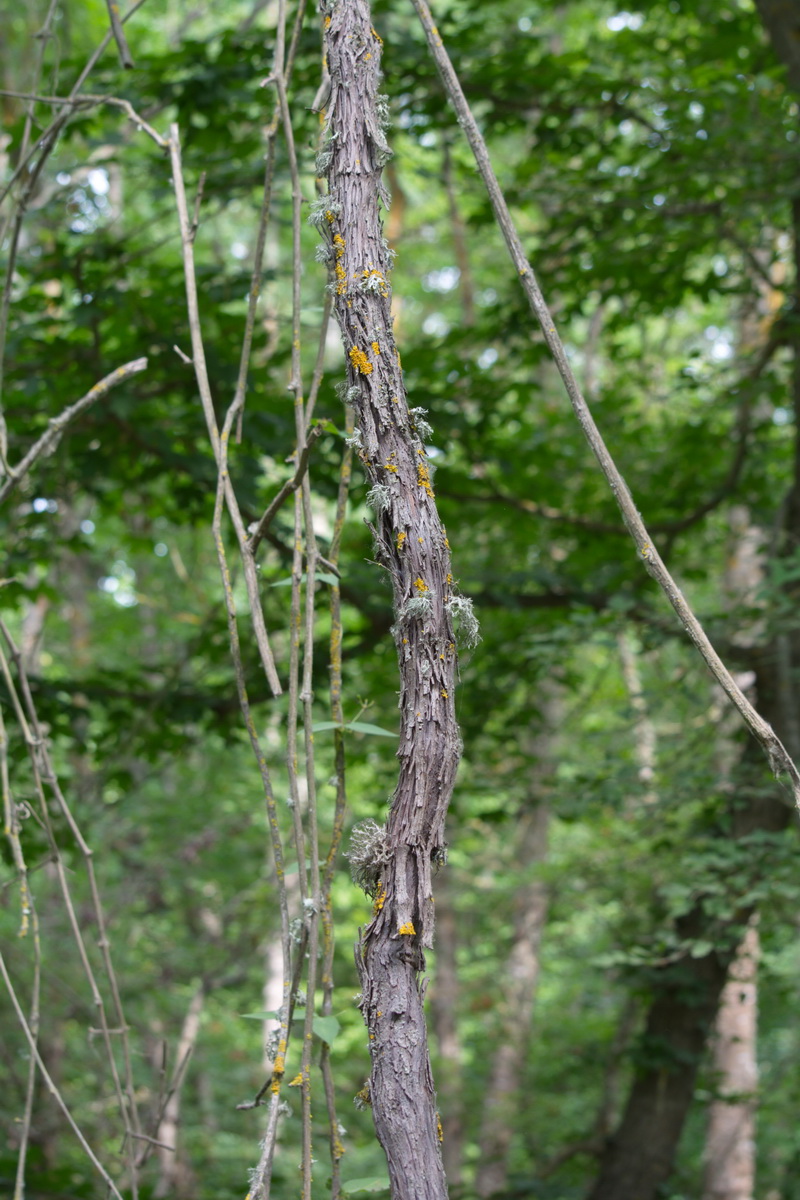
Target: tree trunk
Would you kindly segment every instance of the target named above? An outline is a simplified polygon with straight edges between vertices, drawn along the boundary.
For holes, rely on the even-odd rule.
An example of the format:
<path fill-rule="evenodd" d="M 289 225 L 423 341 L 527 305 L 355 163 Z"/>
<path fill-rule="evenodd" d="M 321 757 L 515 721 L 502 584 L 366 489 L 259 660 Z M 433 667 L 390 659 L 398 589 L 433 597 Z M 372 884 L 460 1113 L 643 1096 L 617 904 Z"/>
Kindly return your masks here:
<path fill-rule="evenodd" d="M 740 946 L 723 993 L 718 1015 L 713 1045 L 713 1060 L 720 1093 L 710 1106 L 706 1145 L 705 1178 L 703 1200 L 752 1200 L 755 1178 L 755 1095 L 758 1076 L 756 1059 L 758 930 L 752 923 Z"/>
<path fill-rule="evenodd" d="M 520 1093 L 539 972 L 539 947 L 548 909 L 547 887 L 535 872 L 547 854 L 549 809 L 542 799 L 539 787 L 534 782 L 531 796 L 520 817 L 514 835 L 515 855 L 514 867 L 528 871 L 530 877 L 518 890 L 514 898 L 512 945 L 501 972 L 504 982 L 502 1000 L 499 1007 L 499 1024 L 489 1081 L 484 1100 L 479 1145 L 479 1161 L 475 1187 L 478 1197 L 489 1197 L 504 1190 L 507 1184 L 509 1152 L 522 1099 Z M 549 727 L 544 736 L 537 739 L 540 747 L 552 733 Z M 538 763 L 533 774 L 542 773 Z"/>
<path fill-rule="evenodd" d="M 196 990 L 185 1015 L 176 1052 L 176 1064 L 172 1082 L 172 1090 L 158 1125 L 156 1136 L 159 1174 L 153 1193 L 154 1198 L 171 1197 L 179 1198 L 193 1195 L 195 1188 L 195 1182 L 190 1169 L 178 1154 L 178 1137 L 180 1125 L 181 1090 L 189 1060 L 192 1054 L 198 1038 L 205 999 L 205 987 L 201 984 Z"/>
<path fill-rule="evenodd" d="M 378 202 L 388 203 L 379 176 L 389 153 L 383 131 L 387 103 L 378 95 L 382 41 L 373 28 L 367 0 L 323 0 L 331 93 L 318 169 L 328 177 L 329 191 L 311 217 L 324 234 L 323 254 L 331 265 L 331 287 L 347 360 L 347 399 L 355 407 L 358 429 L 355 444 L 373 487 L 369 497 L 375 514 L 375 555 L 392 580 L 396 621 L 394 631 L 401 673 L 399 776 L 385 829 L 363 829 L 350 852 L 355 875 L 376 899 L 372 917 L 356 953 L 362 988 L 361 1008 L 369 1030 L 372 1065 L 370 1087 L 376 1131 L 387 1157 L 392 1193 L 396 1200 L 441 1200 L 447 1195 L 423 1007 L 424 948 L 433 945 L 432 867 L 444 858 L 444 824 L 461 748 L 454 710 L 456 660 L 454 619 L 459 619 L 469 638 L 475 631 L 469 602 L 454 595 L 447 538 L 437 513 L 424 443 L 430 434 L 419 410 L 409 410 L 391 320 L 391 255 L 382 233 Z"/>

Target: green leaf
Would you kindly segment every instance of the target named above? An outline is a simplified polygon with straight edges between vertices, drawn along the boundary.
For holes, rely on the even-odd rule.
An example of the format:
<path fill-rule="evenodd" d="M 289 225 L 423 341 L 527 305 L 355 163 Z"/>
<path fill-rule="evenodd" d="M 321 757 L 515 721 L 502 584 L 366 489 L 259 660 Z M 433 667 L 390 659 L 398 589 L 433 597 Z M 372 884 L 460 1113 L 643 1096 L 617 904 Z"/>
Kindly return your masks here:
<path fill-rule="evenodd" d="M 369 1177 L 342 1182 L 340 1190 L 347 1195 L 353 1194 L 359 1192 L 379 1192 L 388 1190 L 390 1185 L 387 1177 Z"/>
<path fill-rule="evenodd" d="M 372 734 L 394 738 L 398 735 L 394 732 L 372 724 L 358 721 L 353 721 L 345 724 L 344 728 L 356 732 Z"/>
<path fill-rule="evenodd" d="M 264 1020 L 273 1018 L 278 1020 L 279 1014 L 275 1011 L 260 1011 L 262 1012 L 257 1012 L 242 1014 L 239 1015 L 245 1019 Z"/>
<path fill-rule="evenodd" d="M 315 723 L 312 727 L 313 732 L 320 732 L 333 729 L 341 729 L 349 731 L 395 738 L 397 734 L 376 725 L 369 723 L 356 721 L 348 722 L 343 725 L 333 721 L 323 721 Z"/>
<path fill-rule="evenodd" d="M 338 578 L 331 573 L 319 572 L 314 575 L 315 582 L 323 582 L 329 584 L 335 584 L 339 582 Z M 272 588 L 291 586 L 292 582 L 292 575 L 268 585 Z M 305 583 L 307 580 L 307 574 L 303 573 L 301 582 Z"/>
<path fill-rule="evenodd" d="M 314 1033 L 330 1046 L 335 1039 L 341 1028 L 339 1021 L 333 1015 L 327 1016 L 314 1016 L 312 1024 Z"/>

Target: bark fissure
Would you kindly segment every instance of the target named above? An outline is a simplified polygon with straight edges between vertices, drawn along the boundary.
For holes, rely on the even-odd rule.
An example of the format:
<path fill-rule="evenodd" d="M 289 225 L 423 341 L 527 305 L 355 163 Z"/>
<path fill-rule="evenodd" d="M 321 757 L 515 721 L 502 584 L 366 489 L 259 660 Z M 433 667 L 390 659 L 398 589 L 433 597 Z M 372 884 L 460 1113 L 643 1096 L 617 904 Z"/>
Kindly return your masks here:
<path fill-rule="evenodd" d="M 468 602 L 454 595 L 448 539 L 437 512 L 424 439 L 429 436 L 423 413 L 409 408 L 392 327 L 390 277 L 393 257 L 383 235 L 379 205 L 389 205 L 380 174 L 390 152 L 383 132 L 385 101 L 379 94 L 381 45 L 365 0 L 323 1 L 322 6 L 331 87 L 319 170 L 327 175 L 329 192 L 311 216 L 323 235 L 322 256 L 329 261 L 335 313 L 342 333 L 347 363 L 347 399 L 357 415 L 354 443 L 371 485 L 376 557 L 391 577 L 396 622 L 393 629 L 401 671 L 399 774 L 374 875 L 374 910 L 356 953 L 362 988 L 361 1006 L 369 1034 L 372 1063 L 370 1089 L 377 1135 L 387 1156 L 393 1197 L 419 1200 L 447 1195 L 423 1007 L 424 948 L 433 945 L 432 873 L 445 854 L 444 824 L 461 748 L 454 710 L 456 655 L 454 618 L 472 624 Z"/>

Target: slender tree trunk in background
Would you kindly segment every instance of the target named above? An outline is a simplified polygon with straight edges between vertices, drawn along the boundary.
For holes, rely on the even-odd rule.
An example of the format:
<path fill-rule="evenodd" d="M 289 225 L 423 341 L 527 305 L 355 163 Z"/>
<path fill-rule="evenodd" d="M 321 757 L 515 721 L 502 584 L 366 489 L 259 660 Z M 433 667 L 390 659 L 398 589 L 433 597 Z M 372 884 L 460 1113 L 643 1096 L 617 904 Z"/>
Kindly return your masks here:
<path fill-rule="evenodd" d="M 329 193 L 313 216 L 323 234 L 332 271 L 332 289 L 347 362 L 347 397 L 356 410 L 358 452 L 373 488 L 370 496 L 375 515 L 375 554 L 392 580 L 396 621 L 394 632 L 401 671 L 399 777 L 385 829 L 360 842 L 358 875 L 375 897 L 374 913 L 356 952 L 362 987 L 361 1009 L 368 1027 L 372 1060 L 370 1088 L 376 1131 L 387 1158 L 394 1200 L 444 1200 L 447 1194 L 423 1007 L 424 950 L 433 940 L 432 866 L 444 857 L 444 825 L 461 748 L 454 710 L 456 654 L 453 618 L 459 614 L 469 624 L 469 603 L 453 595 L 448 537 L 438 517 L 425 450 L 427 431 L 418 412 L 409 411 L 391 320 L 390 253 L 382 232 L 378 203 L 385 202 L 380 176 L 389 152 L 383 132 L 387 103 L 378 95 L 382 41 L 372 26 L 367 0 L 323 0 L 326 52 L 332 87 L 318 169 L 328 177 Z"/>
<path fill-rule="evenodd" d="M 188 1064 L 198 1038 L 205 998 L 205 987 L 200 985 L 192 998 L 184 1019 L 176 1051 L 176 1074 L 173 1080 L 174 1089 L 166 1104 L 156 1134 L 159 1174 L 153 1193 L 154 1198 L 173 1197 L 178 1200 L 194 1195 L 195 1183 L 190 1169 L 178 1152 L 178 1143 L 182 1086 Z"/>
<path fill-rule="evenodd" d="M 722 995 L 713 1043 L 713 1060 L 717 1081 L 718 1097 L 710 1105 L 705 1156 L 705 1176 L 703 1200 L 753 1200 L 755 1178 L 755 1096 L 758 1078 L 756 1057 L 757 1011 L 757 966 L 759 943 L 757 926 L 753 923 L 741 944 Z"/>
<path fill-rule="evenodd" d="M 637 657 L 638 652 L 631 632 L 625 629 L 617 638 L 620 655 L 621 671 L 634 717 L 634 754 L 639 767 L 638 777 L 643 789 L 640 798 L 644 804 L 653 804 L 659 799 L 654 785 L 656 764 L 657 736 L 655 726 L 650 715 L 642 686 Z"/>
<path fill-rule="evenodd" d="M 503 993 L 497 1010 L 498 1022 L 489 1081 L 483 1102 L 479 1141 L 479 1163 L 474 1188 L 482 1199 L 504 1190 L 507 1186 L 510 1149 L 520 1109 L 530 1104 L 530 1097 L 523 1098 L 521 1092 L 539 973 L 539 949 L 548 909 L 548 890 L 538 872 L 547 855 L 549 815 L 546 778 L 550 774 L 554 758 L 553 740 L 560 723 L 561 702 L 559 692 L 551 686 L 543 688 L 539 728 L 527 747 L 531 758 L 527 795 L 514 830 L 512 871 L 526 875 L 513 898 L 512 937 L 510 950 L 500 973 L 503 980 Z"/>
<path fill-rule="evenodd" d="M 709 1107 L 704 1156 L 704 1200 L 752 1200 L 755 1177 L 755 1128 L 757 1072 L 756 1048 L 757 1034 L 757 987 L 758 931 L 755 917 L 737 950 L 720 1003 L 711 1044 L 715 1097 Z M 756 607 L 764 579 L 764 532 L 752 523 L 748 508 L 737 504 L 730 512 L 732 546 L 728 554 L 723 593 L 738 608 Z M 721 694 L 717 729 L 720 786 L 733 794 L 735 785 L 731 777 L 736 753 L 731 727 Z M 763 319 L 771 303 L 766 295 L 763 302 L 744 318 L 740 341 L 743 346 L 758 344 L 760 325 L 769 333 Z M 763 620 L 736 630 L 735 639 L 740 646 L 752 647 L 763 632 Z M 750 682 L 741 674 L 736 678 L 743 690 Z"/>
<path fill-rule="evenodd" d="M 521 1088 L 539 973 L 539 947 L 547 913 L 548 895 L 545 883 L 535 875 L 518 890 L 514 900 L 513 937 L 511 949 L 502 971 L 504 991 L 499 1011 L 500 1027 L 492 1060 L 490 1080 L 485 1094 L 479 1141 L 480 1155 L 475 1187 L 479 1197 L 488 1197 L 502 1191 L 507 1185 L 510 1148 L 521 1108 L 530 1103 L 530 1098 L 522 1099 Z M 546 857 L 549 808 L 534 798 L 521 817 L 515 835 L 519 867 L 533 871 Z"/>
<path fill-rule="evenodd" d="M 460 1186 L 465 1135 L 462 1051 L 458 1028 L 458 1002 L 459 992 L 456 957 L 459 940 L 457 914 L 454 904 L 456 891 L 452 874 L 449 870 L 443 877 L 437 891 L 437 946 L 434 979 L 429 991 L 431 1018 L 439 1056 L 437 1075 L 443 1137 L 442 1148 L 445 1172 L 449 1186 L 454 1188 Z"/>
<path fill-rule="evenodd" d="M 660 970 L 642 1042 L 644 1064 L 637 1073 L 620 1126 L 606 1146 L 589 1200 L 653 1200 L 670 1175 L 684 1121 L 692 1101 L 696 1075 L 713 1023 L 729 970 L 736 957 L 735 946 L 719 944 L 710 954 L 696 959 L 689 956 Z M 747 651 L 755 675 L 755 689 L 760 711 L 776 731 L 793 757 L 800 751 L 800 734 L 797 727 L 797 673 L 791 665 L 800 655 L 798 630 L 773 636 L 769 642 Z M 787 828 L 794 812 L 779 791 L 765 791 L 757 762 L 758 753 L 749 741 L 743 755 L 743 771 L 731 810 L 732 837 L 736 840 L 761 832 L 775 834 Z M 800 521 L 800 420 L 796 421 L 795 476 L 784 506 L 782 538 L 778 553 L 784 554 L 796 548 Z M 711 932 L 700 904 L 677 924 L 682 937 L 694 939 L 720 938 L 720 923 Z M 794 396 L 796 416 L 800 418 L 800 339 L 794 349 Z M 742 912 L 730 925 L 731 934 L 753 913 Z M 800 223 L 797 203 L 794 208 L 796 234 Z"/>

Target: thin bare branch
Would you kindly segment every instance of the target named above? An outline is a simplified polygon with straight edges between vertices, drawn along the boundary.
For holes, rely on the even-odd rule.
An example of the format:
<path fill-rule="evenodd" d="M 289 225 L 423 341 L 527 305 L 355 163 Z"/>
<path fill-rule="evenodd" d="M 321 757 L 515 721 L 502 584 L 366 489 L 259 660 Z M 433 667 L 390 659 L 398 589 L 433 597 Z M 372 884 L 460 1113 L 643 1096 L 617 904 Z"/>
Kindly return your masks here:
<path fill-rule="evenodd" d="M 0 648 L 0 667 L 28 747 L 42 824 L 48 839 L 65 909 L 92 998 L 126 1135 L 126 1147 L 129 1159 L 133 1200 L 138 1196 L 136 1166 L 130 1134 L 140 1129 L 126 1022 L 111 956 L 106 923 L 95 874 L 92 851 L 88 845 L 63 793 L 50 756 L 46 738 L 39 722 L 21 655 L 5 623 L 0 619 L 0 631 L 14 662 L 22 696 L 20 700 L 5 653 Z M 112 1043 L 112 1030 L 107 1019 L 105 1005 L 90 959 L 72 896 L 64 861 L 54 833 L 44 789 L 45 784 L 49 787 L 82 854 L 90 888 L 93 913 L 98 932 L 98 942 L 111 995 L 124 1059 L 125 1083 L 123 1088 Z"/>
<path fill-rule="evenodd" d="M 247 533 L 227 469 L 221 470 L 223 459 L 219 433 L 208 374 L 201 330 L 191 228 L 181 164 L 180 141 L 178 126 L 174 123 L 170 129 L 170 152 L 173 178 L 183 251 L 183 261 L 194 370 L 213 453 L 223 480 L 225 500 L 239 544 L 244 571 L 252 623 L 263 668 L 274 696 L 281 695 L 282 689 L 275 666 L 262 610 L 256 565 L 247 547 Z"/>
<path fill-rule="evenodd" d="M 261 293 L 261 281 L 265 243 L 270 211 L 275 158 L 275 141 L 280 115 L 280 105 L 276 102 L 273 115 L 265 131 L 267 149 L 264 182 L 250 287 L 248 295 L 248 306 L 234 401 L 236 408 L 237 426 L 236 441 L 241 442 L 242 424 L 257 303 Z M 305 14 L 306 0 L 300 0 L 294 24 L 285 73 L 287 86 L 293 67 Z M 278 62 L 278 53 L 282 51 L 282 42 L 276 43 L 275 61 Z"/>
<path fill-rule="evenodd" d="M 4 957 L 0 951 L 0 971 L 20 1025 L 28 1042 L 31 1053 L 50 1093 L 60 1108 L 85 1153 L 106 1184 L 115 1200 L 123 1200 L 123 1196 L 110 1176 L 92 1150 L 74 1119 L 61 1093 L 47 1069 L 41 1057 L 36 1040 L 24 1014 L 7 969 Z"/>
<path fill-rule="evenodd" d="M 249 545 L 250 553 L 254 555 L 263 539 L 272 520 L 286 498 L 299 487 L 305 476 L 311 451 L 315 443 L 324 431 L 322 425 L 313 427 L 309 432 L 306 443 L 301 450 L 293 477 L 284 483 L 279 491 L 267 508 L 250 536 Z"/>
<path fill-rule="evenodd" d="M 26 156 L 22 157 L 8 182 L 0 194 L 0 205 L 28 167 L 31 161 L 40 150 L 45 150 L 45 158 L 54 146 L 58 135 L 71 114 L 70 109 L 64 109 L 55 116 L 53 120 L 42 133 Z M 85 64 L 70 92 L 70 99 L 76 95 L 111 41 L 112 35 L 110 29 Z M 147 0 L 135 0 L 134 4 L 120 19 L 124 25 L 142 6 Z"/>
<path fill-rule="evenodd" d="M 64 97 L 42 95 L 30 92 L 23 92 L 0 89 L 0 95 L 68 108 L 85 108 L 100 105 L 107 105 L 121 109 L 137 127 L 140 131 L 144 131 L 161 149 L 168 149 L 168 140 L 164 138 L 143 118 L 136 111 L 127 99 L 101 94 L 77 94 Z"/>
<path fill-rule="evenodd" d="M 446 91 L 470 145 L 511 258 L 531 307 L 566 389 L 579 425 L 618 504 L 624 521 L 647 571 L 660 586 L 706 664 L 764 751 L 775 775 L 788 777 L 796 803 L 800 808 L 800 771 L 772 727 L 757 712 L 724 664 L 656 549 L 625 482 L 605 444 L 572 370 L 566 351 L 527 257 L 491 164 L 486 146 L 434 21 L 426 0 L 412 0 L 424 28 L 431 53 L 438 68 Z"/>
<path fill-rule="evenodd" d="M 29 1026 L 34 1041 L 38 1040 L 40 1010 L 41 970 L 41 943 L 37 910 L 30 887 L 28 870 L 21 842 L 19 811 L 11 794 L 8 760 L 8 739 L 3 715 L 0 709 L 0 786 L 2 791 L 4 826 L 17 876 L 21 914 L 19 937 L 30 936 L 33 952 L 33 979 L 31 991 Z M 24 1200 L 27 1154 L 32 1122 L 37 1066 L 35 1056 L 29 1058 L 23 1115 L 18 1126 L 18 1148 L 14 1200 Z"/>
<path fill-rule="evenodd" d="M 84 396 L 51 420 L 46 431 L 31 448 L 16 468 L 9 468 L 7 479 L 0 487 L 0 504 L 16 488 L 39 458 L 54 451 L 64 431 L 68 425 L 114 387 L 147 368 L 148 360 L 143 357 L 122 365 L 94 385 Z"/>
<path fill-rule="evenodd" d="M 120 18 L 119 8 L 115 0 L 107 0 L 107 5 L 112 35 L 117 46 L 122 66 L 127 69 L 132 69 L 134 65 L 130 51 Z"/>

